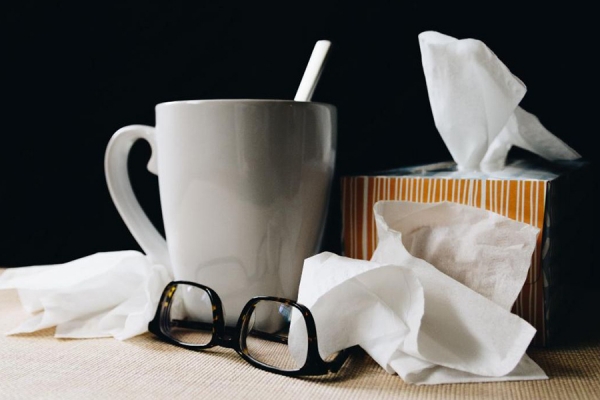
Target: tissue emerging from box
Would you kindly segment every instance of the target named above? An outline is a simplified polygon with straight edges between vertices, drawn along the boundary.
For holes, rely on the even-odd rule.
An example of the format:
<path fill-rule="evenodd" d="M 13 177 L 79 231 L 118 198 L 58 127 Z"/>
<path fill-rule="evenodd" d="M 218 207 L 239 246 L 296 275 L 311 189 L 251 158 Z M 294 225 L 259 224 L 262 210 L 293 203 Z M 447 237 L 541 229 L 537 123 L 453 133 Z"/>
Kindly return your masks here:
<path fill-rule="evenodd" d="M 503 169 L 510 148 L 514 145 L 525 149 L 551 161 L 578 159 L 580 155 L 547 130 L 534 115 L 522 109 L 519 105 L 527 90 L 523 82 L 516 77 L 483 42 L 473 39 L 458 39 L 433 31 L 425 31 L 418 36 L 430 104 L 436 126 L 459 169 L 470 170 L 496 171 Z"/>

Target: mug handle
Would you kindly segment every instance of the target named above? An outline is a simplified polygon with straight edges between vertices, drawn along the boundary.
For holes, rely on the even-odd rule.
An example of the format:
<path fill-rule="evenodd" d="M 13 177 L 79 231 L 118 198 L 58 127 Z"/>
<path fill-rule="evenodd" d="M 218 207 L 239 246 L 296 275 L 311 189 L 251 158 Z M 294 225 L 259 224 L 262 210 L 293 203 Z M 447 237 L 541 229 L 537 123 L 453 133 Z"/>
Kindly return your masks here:
<path fill-rule="evenodd" d="M 166 241 L 151 222 L 142 209 L 132 189 L 127 166 L 128 155 L 133 144 L 139 139 L 145 139 L 151 146 L 151 157 L 147 166 L 149 171 L 157 175 L 155 128 L 143 125 L 131 125 L 122 128 L 115 132 L 108 143 L 105 155 L 105 175 L 109 191 L 114 204 L 130 232 L 145 253 L 153 263 L 159 263 L 170 268 L 169 258 Z"/>

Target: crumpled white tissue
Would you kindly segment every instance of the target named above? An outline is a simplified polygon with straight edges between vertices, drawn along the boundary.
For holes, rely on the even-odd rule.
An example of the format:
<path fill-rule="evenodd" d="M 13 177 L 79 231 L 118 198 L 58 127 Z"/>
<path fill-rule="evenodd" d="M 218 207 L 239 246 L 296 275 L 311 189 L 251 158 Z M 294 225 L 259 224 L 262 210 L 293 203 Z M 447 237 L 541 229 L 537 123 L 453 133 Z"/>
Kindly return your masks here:
<path fill-rule="evenodd" d="M 12 268 L 6 270 L 0 277 L 0 289 L 17 289 L 21 303 L 25 310 L 34 315 L 6 334 L 28 333 L 56 326 L 55 337 L 62 338 L 83 338 L 112 337 L 122 340 L 147 332 L 148 324 L 153 317 L 162 291 L 172 278 L 170 270 L 165 266 L 152 263 L 148 257 L 138 251 L 118 251 L 98 253 L 63 264 Z"/>
<path fill-rule="evenodd" d="M 458 39 L 433 31 L 426 31 L 418 34 L 423 68 L 431 107 L 436 127 L 459 169 L 491 172 L 503 169 L 510 148 L 514 145 L 534 153 L 550 161 L 579 159 L 580 155 L 543 126 L 537 117 L 518 106 L 527 91 L 525 84 L 511 72 L 483 42 L 475 39 Z"/>
<path fill-rule="evenodd" d="M 309 307 L 316 321 L 319 351 L 324 356 L 358 344 L 389 373 L 396 373 L 406 382 L 421 384 L 547 379 L 546 373 L 524 353 L 536 332 L 532 325 L 509 311 L 524 282 L 539 229 L 481 209 L 447 202 L 428 204 L 395 201 L 377 203 L 374 208 L 379 238 L 378 247 L 370 261 L 352 259 L 325 252 L 309 258 L 305 262 L 299 290 L 299 302 Z M 298 332 L 300 328 L 293 316 L 290 337 L 291 354 L 301 354 L 305 343 Z"/>

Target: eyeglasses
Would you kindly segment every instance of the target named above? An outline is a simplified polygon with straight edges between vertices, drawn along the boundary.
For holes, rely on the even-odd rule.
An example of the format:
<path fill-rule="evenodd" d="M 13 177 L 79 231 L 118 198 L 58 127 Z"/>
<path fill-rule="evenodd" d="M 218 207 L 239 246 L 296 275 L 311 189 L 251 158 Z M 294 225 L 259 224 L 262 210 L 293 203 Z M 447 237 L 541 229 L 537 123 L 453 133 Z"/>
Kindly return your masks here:
<path fill-rule="evenodd" d="M 254 366 L 267 371 L 290 376 L 309 375 L 322 375 L 339 370 L 347 358 L 349 350 L 343 350 L 324 359 L 319 355 L 315 321 L 309 309 L 303 305 L 289 299 L 267 296 L 254 297 L 246 303 L 235 327 L 225 326 L 223 304 L 216 292 L 207 286 L 187 281 L 173 281 L 165 287 L 154 318 L 149 324 L 147 329 L 163 341 L 192 350 L 200 350 L 218 346 L 234 349 L 241 357 Z"/>

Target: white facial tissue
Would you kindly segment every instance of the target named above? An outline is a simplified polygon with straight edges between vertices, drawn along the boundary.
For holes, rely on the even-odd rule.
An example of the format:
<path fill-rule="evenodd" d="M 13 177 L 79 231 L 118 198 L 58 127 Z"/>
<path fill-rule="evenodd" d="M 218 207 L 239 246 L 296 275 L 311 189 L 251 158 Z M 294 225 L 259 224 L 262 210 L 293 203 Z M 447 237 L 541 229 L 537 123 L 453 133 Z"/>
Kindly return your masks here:
<path fill-rule="evenodd" d="M 458 39 L 433 31 L 426 31 L 418 34 L 423 68 L 431 107 L 436 127 L 459 169 L 491 172 L 503 169 L 508 152 L 513 145 L 523 148 L 551 161 L 578 159 L 580 155 L 547 130 L 535 116 L 522 109 L 519 105 L 527 90 L 525 84 L 513 74 L 483 42 L 473 39 Z"/>
<path fill-rule="evenodd" d="M 523 284 L 538 232 L 537 228 L 477 208 L 444 202 L 424 205 L 408 202 L 376 203 L 375 212 L 380 242 L 371 261 L 350 259 L 329 253 L 322 253 L 306 260 L 301 280 L 298 301 L 310 308 L 315 318 L 320 351 L 323 356 L 358 344 L 389 373 L 396 373 L 409 383 L 425 384 L 514 380 L 547 379 L 545 373 L 525 353 L 536 331 L 532 326 L 509 310 Z M 292 338 L 300 325 L 292 322 L 289 346 L 302 346 Z M 462 235 L 467 224 L 476 226 L 471 235 Z M 419 256 L 410 253 L 408 249 L 419 250 Z"/>
<path fill-rule="evenodd" d="M 63 264 L 55 265 L 22 267 L 7 269 L 0 277 L 0 289 L 17 289 L 21 303 L 25 310 L 34 315 L 7 334 L 28 333 L 56 326 L 55 338 L 81 338 L 112 337 L 122 340 L 147 332 L 148 324 L 153 317 L 162 291 L 172 277 L 170 270 L 162 265 L 153 264 L 147 256 L 136 251 L 118 251 L 95 254 Z"/>

